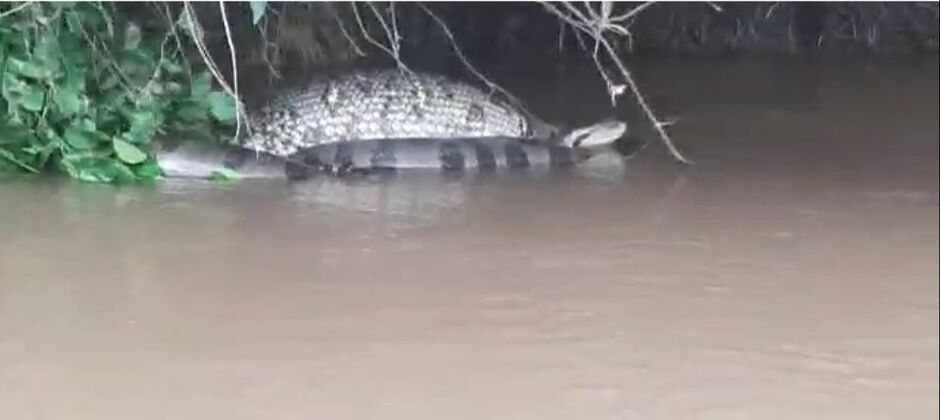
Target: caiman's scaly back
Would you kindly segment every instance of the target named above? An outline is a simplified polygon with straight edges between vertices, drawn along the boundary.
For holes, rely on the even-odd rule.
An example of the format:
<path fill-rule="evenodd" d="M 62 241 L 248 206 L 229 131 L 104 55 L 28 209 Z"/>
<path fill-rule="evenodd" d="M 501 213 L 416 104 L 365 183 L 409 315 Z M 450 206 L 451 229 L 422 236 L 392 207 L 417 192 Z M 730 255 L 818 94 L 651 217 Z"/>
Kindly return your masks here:
<path fill-rule="evenodd" d="M 411 138 L 442 138 L 504 137 L 526 139 L 547 139 L 557 135 L 558 130 L 522 109 L 474 87 L 439 76 L 390 69 L 350 73 L 339 77 L 316 79 L 304 88 L 278 97 L 252 117 L 253 134 L 240 142 L 242 147 L 279 156 L 290 156 L 299 150 L 323 144 L 367 140 Z"/>

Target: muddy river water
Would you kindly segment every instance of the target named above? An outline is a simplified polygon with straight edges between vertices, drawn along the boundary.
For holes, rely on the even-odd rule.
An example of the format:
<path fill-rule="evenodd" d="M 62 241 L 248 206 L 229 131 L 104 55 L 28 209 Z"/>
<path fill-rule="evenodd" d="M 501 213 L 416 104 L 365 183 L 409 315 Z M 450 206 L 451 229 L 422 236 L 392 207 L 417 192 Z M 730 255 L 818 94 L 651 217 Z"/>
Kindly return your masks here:
<path fill-rule="evenodd" d="M 0 419 L 935 419 L 938 415 L 938 70 L 936 59 L 923 62 L 712 61 L 639 64 L 636 72 L 658 110 L 678 123 L 671 128 L 676 140 L 697 164 L 689 169 L 674 165 L 654 146 L 624 166 L 606 159 L 567 173 L 519 173 L 457 178 L 421 174 L 353 181 L 322 179 L 300 184 L 166 182 L 153 186 L 119 188 L 48 180 L 10 180 L 0 183 Z M 519 90 L 543 103 L 544 113 L 587 119 L 600 109 L 596 81 L 583 84 L 519 83 Z M 620 111 L 643 130 L 640 117 L 627 97 Z"/>

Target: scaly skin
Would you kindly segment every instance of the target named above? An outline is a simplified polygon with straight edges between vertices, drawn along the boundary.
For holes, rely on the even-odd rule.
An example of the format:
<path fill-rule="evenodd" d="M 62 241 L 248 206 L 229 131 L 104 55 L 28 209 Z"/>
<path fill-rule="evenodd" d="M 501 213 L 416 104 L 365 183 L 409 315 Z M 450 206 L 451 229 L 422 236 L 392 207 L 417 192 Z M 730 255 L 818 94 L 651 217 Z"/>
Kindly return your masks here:
<path fill-rule="evenodd" d="M 192 140 L 160 141 L 156 144 L 156 157 L 166 177 L 209 178 L 216 172 L 229 169 L 247 178 L 303 178 L 319 174 L 339 174 L 390 170 L 429 169 L 443 171 L 480 171 L 537 167 L 553 168 L 576 165 L 598 154 L 612 152 L 625 157 L 631 156 L 646 143 L 625 137 L 625 124 L 610 122 L 591 126 L 587 136 L 577 138 L 591 146 L 569 147 L 559 143 L 542 143 L 523 139 L 502 137 L 433 139 L 421 138 L 364 140 L 353 142 L 329 143 L 306 148 L 286 158 L 249 150 L 236 146 L 207 143 Z"/>
<path fill-rule="evenodd" d="M 253 134 L 241 140 L 240 145 L 248 149 L 284 157 L 292 155 L 300 150 L 323 144 L 376 139 L 504 137 L 526 139 L 547 139 L 557 135 L 559 130 L 522 110 L 472 86 L 437 76 L 390 69 L 349 73 L 339 77 L 317 79 L 301 89 L 280 96 L 252 116 Z"/>

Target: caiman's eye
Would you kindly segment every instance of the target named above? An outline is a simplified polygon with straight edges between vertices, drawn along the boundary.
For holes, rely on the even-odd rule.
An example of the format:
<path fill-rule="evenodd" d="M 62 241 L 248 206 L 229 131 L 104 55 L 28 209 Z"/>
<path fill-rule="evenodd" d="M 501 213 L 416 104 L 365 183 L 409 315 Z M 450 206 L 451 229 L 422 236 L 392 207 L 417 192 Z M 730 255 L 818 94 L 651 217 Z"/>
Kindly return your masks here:
<path fill-rule="evenodd" d="M 576 136 L 576 137 L 572 142 L 572 147 L 576 147 L 580 146 L 583 141 L 591 134 L 589 133 L 584 133 Z"/>

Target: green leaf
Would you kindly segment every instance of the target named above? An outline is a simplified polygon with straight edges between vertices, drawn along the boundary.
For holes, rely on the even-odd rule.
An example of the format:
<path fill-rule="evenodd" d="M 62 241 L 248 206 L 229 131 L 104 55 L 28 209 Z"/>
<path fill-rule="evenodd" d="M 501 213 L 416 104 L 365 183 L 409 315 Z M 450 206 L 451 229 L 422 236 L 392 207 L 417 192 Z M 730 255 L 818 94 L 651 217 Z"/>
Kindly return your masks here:
<path fill-rule="evenodd" d="M 137 180 L 137 177 L 132 169 L 123 163 L 118 161 L 110 160 L 108 164 L 114 176 L 113 182 L 132 182 Z"/>
<path fill-rule="evenodd" d="M 209 104 L 211 115 L 221 122 L 231 122 L 235 120 L 236 112 L 235 102 L 232 97 L 225 93 L 221 92 L 212 92 L 207 99 Z"/>
<path fill-rule="evenodd" d="M 134 167 L 133 170 L 137 177 L 144 180 L 151 180 L 156 179 L 162 175 L 162 171 L 158 164 L 152 161 L 148 161 Z"/>
<path fill-rule="evenodd" d="M 42 69 L 33 62 L 19 59 L 15 57 L 9 57 L 7 64 L 8 68 L 11 72 L 35 79 L 39 79 L 43 77 Z"/>
<path fill-rule="evenodd" d="M 228 168 L 222 168 L 212 172 L 211 179 L 218 181 L 236 181 L 241 179 L 242 175 L 236 171 Z"/>
<path fill-rule="evenodd" d="M 205 121 L 208 117 L 205 107 L 200 104 L 187 101 L 180 105 L 176 112 L 177 116 L 182 120 L 189 122 L 198 122 Z"/>
<path fill-rule="evenodd" d="M 113 133 L 120 130 L 123 123 L 123 120 L 119 114 L 109 106 L 105 108 L 95 110 L 95 122 L 100 132 Z"/>
<path fill-rule="evenodd" d="M 0 74 L 0 87 L 2 90 L 1 94 L 3 99 L 12 104 L 18 104 L 21 93 L 27 85 L 23 80 L 9 72 Z"/>
<path fill-rule="evenodd" d="M 131 181 L 137 179 L 133 171 L 122 162 L 110 159 L 91 156 L 85 153 L 77 154 L 67 155 L 60 161 L 60 165 L 65 172 L 71 177 L 82 181 L 100 183 L 109 183 Z"/>
<path fill-rule="evenodd" d="M 164 71 L 172 75 L 181 74 L 184 70 L 182 66 L 178 63 L 173 61 L 164 60 L 161 65 Z"/>
<path fill-rule="evenodd" d="M 38 173 L 40 171 L 38 169 L 20 159 L 13 153 L 5 149 L 0 148 L 0 157 L 2 160 L 6 160 L 30 172 L 34 173 Z"/>
<path fill-rule="evenodd" d="M 52 127 L 46 126 L 37 130 L 37 137 L 40 141 L 32 145 L 30 148 L 24 149 L 24 151 L 35 155 L 38 160 L 43 165 L 52 157 L 54 153 L 66 147 L 67 143 Z"/>
<path fill-rule="evenodd" d="M 53 101 L 58 107 L 64 116 L 71 116 L 81 111 L 83 103 L 81 91 L 67 86 L 62 86 L 55 90 L 53 97 Z"/>
<path fill-rule="evenodd" d="M 130 115 L 130 132 L 129 130 L 130 139 L 136 143 L 148 143 L 154 134 L 156 127 L 156 119 L 154 114 L 150 112 L 144 111 L 142 112 L 137 112 Z"/>
<path fill-rule="evenodd" d="M 241 104 L 220 91 L 212 73 L 193 71 L 182 51 L 175 51 L 173 40 L 134 25 L 133 21 L 113 4 L 97 2 L 37 4 L 18 14 L 0 18 L 0 98 L 0 167 L 17 172 L 55 170 L 85 181 L 102 182 L 155 179 L 161 172 L 147 142 L 168 126 L 195 130 L 216 136 L 231 125 L 219 123 L 235 120 Z M 256 1 L 248 5 L 252 20 L 257 26 L 273 12 L 265 1 Z M 219 178 L 238 179 L 238 173 L 223 170 Z M 186 26 L 185 18 L 176 23 Z"/>
<path fill-rule="evenodd" d="M 132 23 L 128 23 L 124 35 L 124 50 L 134 50 L 138 48 L 141 42 L 142 36 L 140 27 Z"/>
<path fill-rule="evenodd" d="M 63 134 L 63 137 L 68 144 L 74 148 L 84 150 L 93 148 L 96 142 L 94 137 L 84 130 L 79 123 L 74 123 L 68 127 Z"/>
<path fill-rule="evenodd" d="M 62 55 L 58 39 L 52 32 L 45 32 L 33 51 L 33 58 L 41 63 L 41 71 L 44 77 L 48 77 L 58 72 L 61 66 L 60 59 Z"/>
<path fill-rule="evenodd" d="M 147 155 L 136 146 L 133 144 L 123 139 L 115 138 L 113 141 L 113 149 L 120 160 L 129 164 L 137 164 L 143 162 L 147 159 Z"/>
<path fill-rule="evenodd" d="M 93 134 L 97 132 L 97 125 L 92 119 L 88 118 L 82 118 L 78 123 L 78 125 L 81 129 L 90 134 Z"/>
<path fill-rule="evenodd" d="M 4 145 L 27 144 L 31 143 L 33 139 L 32 131 L 27 127 L 18 122 L 2 118 L 0 121 L 0 146 Z"/>
<path fill-rule="evenodd" d="M 59 162 L 60 167 L 72 178 L 88 182 L 111 182 L 114 178 L 113 173 L 107 169 L 106 163 L 106 159 L 96 157 L 83 153 L 65 155 Z"/>
<path fill-rule="evenodd" d="M 101 90 L 109 90 L 120 84 L 121 80 L 119 75 L 115 73 L 111 73 L 106 77 L 104 81 L 100 83 L 99 88 Z"/>
<path fill-rule="evenodd" d="M 91 2 L 77 2 L 71 10 L 77 21 L 81 22 L 85 27 L 94 28 L 101 32 L 104 35 L 114 35 L 110 31 L 110 24 L 105 29 L 105 25 L 107 22 L 107 17 L 103 15 L 96 5 Z"/>
<path fill-rule="evenodd" d="M 43 108 L 45 97 L 45 91 L 38 87 L 29 85 L 24 92 L 20 101 L 20 105 L 25 109 L 29 111 L 38 112 L 42 110 Z"/>
<path fill-rule="evenodd" d="M 207 72 L 202 72 L 192 79 L 190 91 L 191 93 L 191 98 L 198 100 L 204 99 L 212 90 L 212 80 L 211 75 Z"/>
<path fill-rule="evenodd" d="M 250 6 L 252 13 L 252 17 L 253 25 L 257 25 L 263 17 L 265 13 L 267 2 L 265 1 L 250 1 Z"/>

